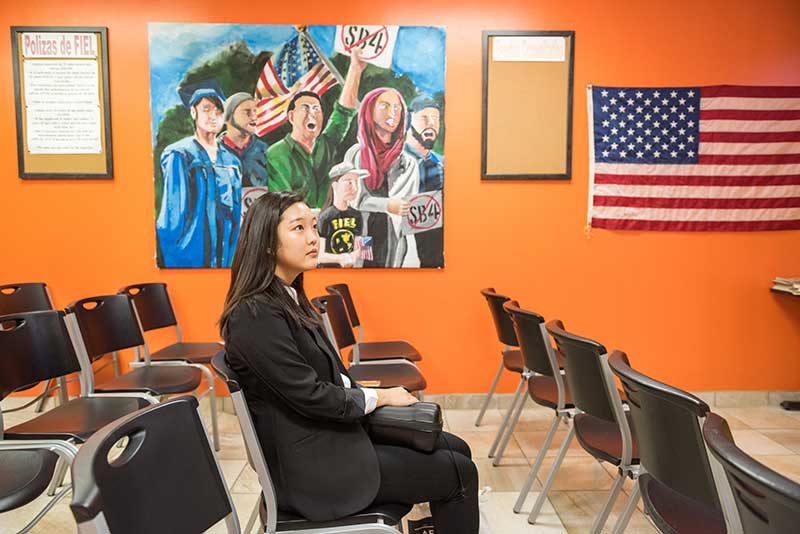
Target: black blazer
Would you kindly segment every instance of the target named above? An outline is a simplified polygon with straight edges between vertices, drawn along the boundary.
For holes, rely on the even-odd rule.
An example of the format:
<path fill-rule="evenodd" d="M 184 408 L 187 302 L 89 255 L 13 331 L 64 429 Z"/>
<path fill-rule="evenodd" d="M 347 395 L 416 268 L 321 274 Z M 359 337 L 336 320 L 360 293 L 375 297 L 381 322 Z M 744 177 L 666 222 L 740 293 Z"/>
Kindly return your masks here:
<path fill-rule="evenodd" d="M 377 494 L 380 478 L 376 452 L 361 422 L 365 404 L 364 393 L 357 388 L 344 388 L 340 373 L 348 375 L 337 353 L 331 345 L 322 327 L 308 328 L 293 324 L 281 308 L 259 300 L 254 315 L 246 304 L 240 304 L 230 316 L 226 340 L 227 363 L 238 374 L 271 475 L 280 509 L 297 513 L 311 520 L 321 521 L 350 515 L 370 505 Z"/>

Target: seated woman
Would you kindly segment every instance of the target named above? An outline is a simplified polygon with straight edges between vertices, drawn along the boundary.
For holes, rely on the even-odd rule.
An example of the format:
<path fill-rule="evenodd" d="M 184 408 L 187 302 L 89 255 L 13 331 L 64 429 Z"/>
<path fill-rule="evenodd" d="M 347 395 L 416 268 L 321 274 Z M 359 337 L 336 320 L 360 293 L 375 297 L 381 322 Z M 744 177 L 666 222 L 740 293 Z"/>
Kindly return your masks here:
<path fill-rule="evenodd" d="M 319 522 L 357 513 L 371 504 L 430 502 L 436 534 L 478 534 L 478 475 L 468 445 L 455 435 L 443 433 L 436 450 L 428 455 L 405 447 L 371 443 L 362 423 L 364 416 L 382 405 L 407 406 L 418 401 L 403 388 L 371 389 L 354 384 L 322 327 L 321 317 L 315 312 L 303 289 L 303 272 L 316 268 L 319 245 L 315 216 L 299 194 L 270 192 L 257 199 L 247 212 L 233 259 L 230 285 L 220 323 L 229 365 L 238 373 L 276 489 L 279 508 Z"/>

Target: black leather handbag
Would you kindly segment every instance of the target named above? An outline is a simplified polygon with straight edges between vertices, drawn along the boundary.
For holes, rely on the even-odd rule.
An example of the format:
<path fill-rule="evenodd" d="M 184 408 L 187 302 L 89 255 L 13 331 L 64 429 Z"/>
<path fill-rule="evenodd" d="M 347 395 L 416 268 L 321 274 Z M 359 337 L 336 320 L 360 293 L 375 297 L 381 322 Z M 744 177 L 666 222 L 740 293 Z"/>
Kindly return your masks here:
<path fill-rule="evenodd" d="M 366 421 L 367 432 L 375 443 L 404 446 L 423 452 L 432 452 L 443 429 L 441 409 L 437 403 L 420 402 L 409 406 L 404 407 L 388 406 L 380 407 L 367 416 Z"/>

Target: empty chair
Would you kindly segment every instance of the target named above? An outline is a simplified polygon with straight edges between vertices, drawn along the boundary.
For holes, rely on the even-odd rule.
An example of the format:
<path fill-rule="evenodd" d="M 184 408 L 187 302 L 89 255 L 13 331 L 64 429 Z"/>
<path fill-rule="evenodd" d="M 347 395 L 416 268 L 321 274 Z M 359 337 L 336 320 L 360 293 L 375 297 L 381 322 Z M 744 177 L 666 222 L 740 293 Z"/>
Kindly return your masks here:
<path fill-rule="evenodd" d="M 521 309 L 516 301 L 507 301 L 503 306 L 511 321 L 523 355 L 526 369 L 528 395 L 536 404 L 553 410 L 553 419 L 537 456 L 515 504 L 514 511 L 519 513 L 535 480 L 560 423 L 567 423 L 574 411 L 568 387 L 558 367 L 556 355 L 544 326 L 544 318 L 536 313 Z M 558 451 L 544 485 L 533 507 L 529 521 L 534 522 L 546 499 L 550 488 L 558 470 L 572 440 L 574 428 L 570 429 Z M 514 414 L 505 435 L 504 444 L 510 438 L 525 402 L 524 396 L 515 407 L 511 408 Z"/>
<path fill-rule="evenodd" d="M 82 443 L 107 423 L 148 405 L 148 401 L 141 395 L 111 396 L 98 395 L 84 390 L 80 396 L 33 419 L 6 429 L 0 413 L 0 512 L 20 507 L 35 499 L 49 486 L 52 494 L 66 467 L 72 460 L 76 451 L 74 444 Z M 51 379 L 80 371 L 80 366 L 61 311 L 50 310 L 0 316 L 0 401 L 23 385 Z M 56 501 L 52 499 L 49 504 L 28 526 L 34 525 Z M 62 458 L 61 467 L 57 467 L 57 457 Z M 62 496 L 68 488 L 64 488 L 57 497 Z"/>
<path fill-rule="evenodd" d="M 184 396 L 140 411 L 107 425 L 88 440 L 78 453 L 72 467 L 73 495 L 70 507 L 81 533 L 139 534 L 144 533 L 201 533 L 224 519 L 228 533 L 240 533 L 240 528 L 232 500 L 198 412 L 198 402 L 194 397 Z M 114 447 L 122 441 L 124 448 Z"/>
<path fill-rule="evenodd" d="M 219 352 L 212 360 L 212 366 L 229 389 L 245 443 L 250 464 L 257 474 L 263 495 L 244 530 L 248 532 L 258 517 L 261 526 L 259 531 L 271 534 L 279 531 L 306 532 L 315 534 L 330 533 L 354 533 L 363 534 L 398 533 L 394 526 L 399 524 L 402 517 L 410 511 L 411 506 L 400 504 L 389 504 L 370 507 L 354 515 L 331 521 L 319 522 L 310 521 L 302 517 L 278 510 L 277 498 L 263 450 L 257 436 L 251 415 L 237 376 L 225 360 L 225 352 Z"/>
<path fill-rule="evenodd" d="M 705 402 L 693 395 L 653 379 L 631 368 L 622 353 L 613 353 L 609 361 L 612 371 L 621 381 L 636 429 L 641 465 L 644 472 L 639 478 L 638 483 L 646 512 L 661 532 L 697 533 L 709 534 L 742 532 L 738 521 L 726 525 L 726 517 L 737 517 L 729 485 L 721 470 L 714 467 L 703 440 L 701 427 L 704 419 L 709 415 L 709 407 Z"/>
<path fill-rule="evenodd" d="M 384 388 L 401 386 L 412 392 L 420 392 L 427 387 L 426 380 L 417 367 L 410 362 L 403 360 L 382 360 L 369 363 L 351 364 L 348 369 L 349 373 L 357 382 Z M 338 295 L 330 294 L 313 298 L 312 303 L 322 313 L 330 341 L 339 351 L 355 345 L 356 341 L 347 318 L 347 314 L 342 297 Z"/>
<path fill-rule="evenodd" d="M 143 349 L 144 361 L 130 363 L 133 370 L 94 387 L 94 379 L 90 368 L 84 372 L 84 380 L 90 383 L 92 388 L 99 392 L 120 392 L 141 391 L 156 396 L 188 393 L 197 390 L 205 374 L 209 394 L 215 449 L 219 448 L 214 377 L 205 366 L 181 361 L 169 361 L 151 362 L 148 349 L 130 295 L 118 294 L 85 298 L 72 303 L 67 307 L 68 319 L 74 322 L 78 351 L 86 355 L 86 360 L 94 360 L 105 354 L 130 348 Z"/>
<path fill-rule="evenodd" d="M 401 340 L 389 341 L 379 341 L 365 342 L 363 329 L 353 301 L 351 293 L 347 284 L 342 283 L 325 286 L 329 293 L 341 296 L 346 307 L 348 320 L 352 328 L 357 328 L 359 335 L 359 339 L 347 353 L 348 361 L 356 364 L 373 360 L 382 360 L 396 358 L 401 358 L 416 362 L 422 360 L 422 357 L 416 348 L 409 343 Z"/>
<path fill-rule="evenodd" d="M 800 485 L 758 462 L 736 446 L 726 421 L 715 413 L 708 413 L 703 426 L 703 436 L 710 452 L 722 466 L 731 488 L 738 512 L 738 517 L 725 518 L 729 524 L 740 520 L 745 534 L 777 534 L 795 531 L 800 527 Z"/>
<path fill-rule="evenodd" d="M 162 283 L 143 283 L 130 285 L 120 289 L 118 293 L 130 295 L 134 302 L 142 328 L 143 332 L 174 326 L 177 342 L 149 354 L 152 361 L 171 360 L 183 360 L 193 363 L 209 363 L 213 355 L 223 348 L 222 344 L 215 342 L 182 342 L 182 334 L 169 297 L 166 284 Z"/>
<path fill-rule="evenodd" d="M 623 406 L 620 394 L 608 363 L 608 356 L 606 348 L 595 341 L 566 332 L 561 322 L 556 320 L 547 323 L 546 328 L 565 357 L 567 363 L 565 370 L 572 400 L 578 411 L 573 420 L 574 432 L 582 448 L 600 462 L 607 462 L 617 467 L 617 475 L 606 502 L 595 520 L 591 529 L 592 534 L 601 532 L 626 478 L 637 479 L 639 475 L 639 457 L 637 441 L 631 421 Z M 613 532 L 623 532 L 639 498 L 635 485 L 627 504 L 615 527 Z M 628 359 L 622 352 L 615 351 L 614 355 L 624 362 Z"/>
<path fill-rule="evenodd" d="M 35 282 L 33 283 L 20 283 L 0 285 L 0 316 L 7 314 L 49 310 L 53 310 L 52 299 L 45 283 Z M 42 412 L 46 403 L 49 393 L 54 390 L 58 391 L 59 404 L 64 404 L 68 399 L 68 394 L 66 386 L 66 379 L 56 380 L 56 385 L 51 385 L 51 381 L 44 382 L 36 412 Z"/>

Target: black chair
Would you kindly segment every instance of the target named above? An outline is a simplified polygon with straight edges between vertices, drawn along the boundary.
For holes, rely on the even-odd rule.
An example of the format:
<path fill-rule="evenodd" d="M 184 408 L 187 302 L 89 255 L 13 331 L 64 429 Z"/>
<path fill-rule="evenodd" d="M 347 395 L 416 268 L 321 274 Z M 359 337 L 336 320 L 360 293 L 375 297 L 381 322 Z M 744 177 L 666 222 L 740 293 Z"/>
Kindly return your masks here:
<path fill-rule="evenodd" d="M 354 363 L 349 366 L 348 371 L 355 381 L 368 385 L 373 384 L 377 387 L 386 388 L 390 387 L 401 386 L 412 392 L 416 392 L 419 396 L 427 386 L 425 378 L 414 364 L 404 359 L 394 359 L 376 361 L 358 364 Z M 354 346 L 356 342 L 352 329 L 348 320 L 344 302 L 340 295 L 330 294 L 313 298 L 311 302 L 320 312 L 323 316 L 329 338 L 334 346 L 341 350 Z"/>
<path fill-rule="evenodd" d="M 607 462 L 617 467 L 617 475 L 606 502 L 591 527 L 591 533 L 601 533 L 626 478 L 637 479 L 640 471 L 640 463 L 637 438 L 630 418 L 624 407 L 621 397 L 608 362 L 608 353 L 604 346 L 592 340 L 565 331 L 562 321 L 547 322 L 546 328 L 565 357 L 566 363 L 565 372 L 572 400 L 578 411 L 573 420 L 574 432 L 582 448 L 600 462 Z M 635 485 L 627 503 L 614 528 L 614 533 L 624 531 L 638 501 L 639 495 Z M 628 358 L 621 352 L 615 350 L 613 355 L 626 362 Z"/>
<path fill-rule="evenodd" d="M 661 532 L 670 532 L 706 534 L 742 532 L 738 522 L 726 525 L 725 516 L 735 517 L 736 512 L 729 486 L 720 468 L 716 474 L 702 437 L 702 422 L 709 414 L 709 407 L 705 402 L 691 394 L 655 380 L 631 368 L 623 353 L 614 353 L 609 360 L 610 369 L 621 380 L 636 430 L 643 474 L 639 477 L 638 484 L 646 512 Z"/>
<path fill-rule="evenodd" d="M 394 526 L 399 524 L 403 516 L 410 512 L 411 506 L 402 504 L 390 504 L 371 506 L 357 514 L 332 521 L 320 522 L 309 521 L 302 517 L 277 510 L 277 499 L 263 451 L 254 427 L 251 415 L 236 375 L 226 362 L 224 352 L 220 352 L 212 358 L 212 366 L 219 376 L 226 384 L 229 390 L 241 429 L 250 464 L 256 473 L 262 490 L 262 496 L 244 531 L 248 532 L 258 516 L 260 523 L 259 531 L 269 534 L 286 531 L 302 533 L 309 532 L 314 534 L 333 533 L 378 534 L 385 533 L 398 534 Z"/>
<path fill-rule="evenodd" d="M 574 414 L 574 407 L 571 400 L 569 389 L 559 369 L 555 351 L 545 328 L 543 316 L 533 312 L 521 309 L 516 301 L 507 301 L 502 307 L 511 322 L 523 356 L 526 370 L 528 395 L 536 404 L 553 410 L 554 414 L 548 432 L 514 506 L 514 512 L 519 513 L 535 480 L 560 423 L 566 423 Z M 574 427 L 571 427 L 562 443 L 554 460 L 549 474 L 529 517 L 529 521 L 534 523 L 546 499 L 555 476 L 567 452 L 574 434 Z M 504 445 L 510 437 L 517 422 L 525 401 L 524 396 L 516 407 L 506 435 Z"/>
<path fill-rule="evenodd" d="M 176 334 L 176 343 L 167 346 L 151 353 L 151 361 L 172 360 L 182 360 L 193 363 L 208 364 L 214 354 L 223 349 L 223 344 L 216 342 L 183 342 L 181 330 L 164 283 L 143 283 L 130 285 L 119 290 L 118 293 L 130 295 L 134 303 L 144 332 L 174 326 Z"/>
<path fill-rule="evenodd" d="M 78 453 L 72 467 L 73 495 L 70 507 L 81 533 L 141 534 L 159 532 L 180 534 L 201 533 L 224 519 L 228 533 L 240 533 L 239 523 L 231 497 L 199 415 L 197 398 L 185 396 L 136 412 L 106 426 L 89 439 Z M 114 446 L 120 443 L 125 447 L 121 450 Z"/>
<path fill-rule="evenodd" d="M 734 497 L 739 517 L 725 518 L 729 524 L 740 520 L 745 534 L 777 534 L 795 531 L 800 528 L 800 485 L 758 462 L 736 446 L 726 421 L 715 413 L 708 413 L 703 426 L 703 436 L 710 452 L 723 468 Z"/>
<path fill-rule="evenodd" d="M 164 361 L 154 362 L 150 360 L 149 353 L 131 297 L 125 294 L 119 294 L 85 298 L 72 303 L 66 308 L 68 321 L 73 322 L 78 353 L 85 356 L 85 361 L 90 362 L 110 353 L 134 347 L 137 354 L 137 361 L 130 364 L 133 370 L 95 386 L 91 365 L 84 365 L 83 378 L 89 385 L 90 389 L 100 392 L 143 392 L 155 396 L 183 394 L 197 390 L 205 374 L 211 406 L 212 429 L 216 451 L 219 445 L 214 377 L 205 366 L 181 361 Z M 140 347 L 144 355 L 143 362 L 138 361 Z"/>
<path fill-rule="evenodd" d="M 45 283 L 35 282 L 33 283 L 20 283 L 0 285 L 0 316 L 10 314 L 49 310 L 53 309 L 51 296 Z M 51 392 L 58 391 L 59 404 L 64 404 L 68 399 L 68 394 L 66 386 L 66 378 L 55 381 L 48 381 L 44 383 L 40 394 L 34 402 L 38 401 L 36 412 L 41 413 Z M 28 389 L 28 384 L 21 389 Z"/>
<path fill-rule="evenodd" d="M 407 342 L 402 340 L 365 342 L 363 329 L 353 301 L 351 293 L 347 284 L 341 283 L 326 286 L 327 293 L 341 296 L 345 305 L 349 322 L 352 328 L 357 328 L 359 335 L 359 339 L 347 353 L 348 361 L 356 364 L 373 360 L 381 360 L 401 358 L 414 362 L 421 361 L 422 357 L 417 349 Z"/>
<path fill-rule="evenodd" d="M 37 497 L 50 485 L 51 496 L 77 450 L 74 445 L 82 443 L 107 423 L 148 405 L 147 400 L 137 395 L 113 396 L 96 394 L 82 389 L 81 396 L 28 421 L 4 430 L 0 413 L 0 513 L 23 506 Z M 80 371 L 80 366 L 61 311 L 44 311 L 0 316 L 0 401 L 23 385 L 48 380 Z M 70 487 L 66 487 L 29 524 L 27 528 L 36 523 Z M 57 458 L 62 459 L 61 466 L 57 466 Z"/>

